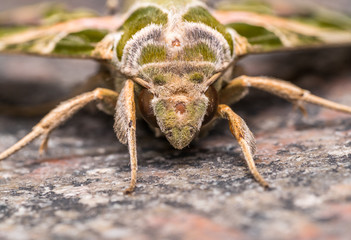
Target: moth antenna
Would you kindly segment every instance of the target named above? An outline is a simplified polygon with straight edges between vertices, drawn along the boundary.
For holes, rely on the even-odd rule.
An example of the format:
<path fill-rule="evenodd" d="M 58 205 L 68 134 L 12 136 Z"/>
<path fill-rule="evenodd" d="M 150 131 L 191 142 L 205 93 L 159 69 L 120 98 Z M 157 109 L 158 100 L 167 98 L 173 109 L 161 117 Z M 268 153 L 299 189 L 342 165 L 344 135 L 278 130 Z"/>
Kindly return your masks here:
<path fill-rule="evenodd" d="M 150 84 L 146 81 L 140 78 L 136 78 L 138 77 L 132 79 L 134 80 L 134 81 L 140 85 L 148 89 L 152 88 L 151 87 Z"/>
<path fill-rule="evenodd" d="M 117 93 L 111 90 L 102 88 L 98 88 L 90 92 L 84 93 L 73 98 L 63 102 L 51 111 L 35 126 L 34 126 L 32 131 L 19 141 L 11 147 L 6 150 L 0 154 L 0 161 L 8 157 L 24 147 L 40 136 L 44 134 L 44 138 L 39 150 L 40 153 L 43 153 L 46 148 L 50 132 L 57 128 L 57 127 L 68 119 L 78 111 L 89 103 L 95 101 L 105 104 L 107 108 L 114 107 L 117 101 L 118 95 Z"/>
<path fill-rule="evenodd" d="M 265 77 L 251 77 L 243 75 L 232 80 L 221 93 L 224 99 L 229 99 L 231 93 L 238 91 L 243 91 L 249 87 L 259 89 L 278 96 L 287 100 L 297 105 L 297 106 L 304 114 L 304 111 L 301 105 L 303 103 L 309 103 L 337 111 L 346 113 L 351 114 L 351 107 L 328 100 L 317 96 L 312 94 L 307 90 L 305 90 L 289 82 L 277 79 Z"/>
<path fill-rule="evenodd" d="M 219 73 L 214 74 L 212 77 L 205 81 L 204 85 L 206 88 L 206 89 L 216 81 L 222 74 L 222 72 L 217 72 Z"/>
<path fill-rule="evenodd" d="M 308 91 L 305 91 L 304 94 L 301 99 L 303 101 L 317 105 L 330 109 L 337 111 L 346 113 L 351 114 L 351 107 L 328 100 L 317 96 L 309 93 Z"/>

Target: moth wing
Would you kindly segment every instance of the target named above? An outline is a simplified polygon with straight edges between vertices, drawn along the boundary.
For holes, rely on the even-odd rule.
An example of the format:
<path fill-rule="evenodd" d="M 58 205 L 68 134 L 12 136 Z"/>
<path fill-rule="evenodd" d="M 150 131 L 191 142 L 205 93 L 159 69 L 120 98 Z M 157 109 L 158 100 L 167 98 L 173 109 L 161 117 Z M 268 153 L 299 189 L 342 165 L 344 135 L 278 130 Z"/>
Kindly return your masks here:
<path fill-rule="evenodd" d="M 280 17 L 275 14 L 280 9 L 274 9 L 274 6 L 255 2 L 239 5 L 222 6 L 222 8 L 230 9 L 232 10 L 215 10 L 212 15 L 229 28 L 235 30 L 236 46 L 236 54 L 240 56 L 251 53 L 257 53 L 279 51 L 301 49 L 316 47 L 334 46 L 343 45 L 351 45 L 351 18 L 341 13 L 328 10 L 317 7 L 313 10 L 304 8 L 299 9 L 297 8 L 285 9 L 284 17 Z M 252 3 L 256 4 L 254 7 Z"/>
<path fill-rule="evenodd" d="M 112 58 L 112 51 L 114 39 L 113 34 L 123 23 L 123 17 L 117 15 L 100 17 L 95 13 L 89 10 L 81 9 L 72 11 L 68 11 L 60 5 L 46 4 L 25 7 L 2 13 L 0 13 L 0 53 L 21 54 L 29 54 L 43 56 L 48 56 L 70 58 L 87 58 L 108 60 Z"/>

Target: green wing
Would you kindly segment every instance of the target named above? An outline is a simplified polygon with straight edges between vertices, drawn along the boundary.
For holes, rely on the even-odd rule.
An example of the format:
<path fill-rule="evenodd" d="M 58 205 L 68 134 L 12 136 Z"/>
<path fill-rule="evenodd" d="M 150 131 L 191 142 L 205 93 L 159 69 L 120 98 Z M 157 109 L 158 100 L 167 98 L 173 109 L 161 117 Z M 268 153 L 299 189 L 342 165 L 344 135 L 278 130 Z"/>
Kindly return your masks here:
<path fill-rule="evenodd" d="M 108 34 L 119 28 L 122 23 L 120 16 L 111 16 L 101 17 L 89 10 L 81 9 L 73 11 L 69 11 L 60 5 L 54 4 L 42 4 L 34 6 L 25 7 L 8 12 L 0 13 L 0 52 L 7 53 L 13 53 L 30 54 L 46 56 L 77 58 L 112 59 L 112 42 Z"/>
<path fill-rule="evenodd" d="M 219 8 L 226 10 L 217 10 L 212 13 L 221 23 L 234 30 L 238 34 L 236 44 L 236 51 L 238 56 L 250 53 L 256 53 L 298 49 L 305 48 L 345 45 L 351 45 L 351 17 L 342 14 L 317 7 L 312 10 L 304 8 L 297 8 L 285 9 L 284 17 L 277 16 L 278 9 L 271 5 L 265 3 L 254 1 L 247 1 L 237 5 L 229 4 L 223 5 Z"/>
<path fill-rule="evenodd" d="M 108 59 L 112 58 L 113 33 L 123 24 L 123 16 L 111 16 L 101 17 L 89 10 L 80 9 L 73 11 L 68 11 L 58 4 L 42 4 L 31 7 L 27 7 L 0 14 L 0 52 L 9 53 L 34 54 L 44 56 L 49 56 L 79 58 Z M 245 1 L 240 4 L 229 4 L 220 6 L 222 10 L 214 11 L 212 15 L 228 27 L 234 29 L 237 34 L 235 44 L 235 49 L 238 56 L 253 53 L 277 51 L 319 46 L 351 44 L 351 18 L 342 14 L 329 11 L 301 11 L 297 14 L 290 13 L 278 18 L 274 7 L 254 1 Z M 19 25 L 22 21 L 26 24 Z"/>

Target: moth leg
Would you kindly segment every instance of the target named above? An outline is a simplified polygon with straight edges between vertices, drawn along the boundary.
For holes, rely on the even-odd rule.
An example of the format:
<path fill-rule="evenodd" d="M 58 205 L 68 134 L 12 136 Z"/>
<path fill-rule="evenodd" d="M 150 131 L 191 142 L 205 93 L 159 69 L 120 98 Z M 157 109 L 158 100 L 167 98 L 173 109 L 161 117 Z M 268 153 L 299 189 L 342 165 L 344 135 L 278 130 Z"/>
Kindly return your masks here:
<path fill-rule="evenodd" d="M 220 117 L 228 120 L 231 132 L 234 135 L 240 146 L 244 155 L 246 162 L 251 173 L 257 182 L 266 189 L 270 187 L 268 184 L 260 174 L 257 169 L 253 157 L 256 149 L 256 145 L 254 137 L 243 119 L 238 116 L 229 106 L 222 104 L 218 106 L 217 111 Z"/>
<path fill-rule="evenodd" d="M 7 115 L 10 116 L 20 116 L 27 117 L 38 116 L 47 113 L 61 101 L 51 101 L 44 103 L 35 105 L 23 106 L 8 104 L 0 103 L 0 110 L 1 114 Z"/>
<path fill-rule="evenodd" d="M 131 174 L 131 178 L 130 185 L 125 191 L 126 194 L 129 194 L 133 192 L 135 188 L 137 179 L 137 158 L 136 135 L 136 112 L 134 96 L 134 84 L 132 80 L 127 80 L 124 85 L 117 102 L 115 116 L 115 120 L 114 129 L 116 133 L 117 137 L 122 144 L 128 144 L 128 148 L 130 156 Z"/>
<path fill-rule="evenodd" d="M 41 144 L 39 148 L 39 155 L 41 156 L 46 152 L 48 148 L 48 144 L 50 133 L 51 132 L 47 133 L 43 136 L 43 138 Z"/>
<path fill-rule="evenodd" d="M 11 147 L 6 150 L 0 154 L 0 161 L 8 157 L 24 147 L 34 140 L 40 136 L 44 135 L 44 139 L 41 145 L 40 150 L 45 150 L 45 146 L 47 145 L 48 137 L 51 132 L 61 124 L 73 115 L 79 110 L 89 103 L 93 101 L 100 101 L 107 105 L 115 105 L 117 101 L 118 95 L 117 93 L 108 89 L 98 88 L 93 91 L 85 93 L 73 98 L 63 102 L 56 107 L 47 114 L 38 124 L 33 127 L 32 131 L 19 141 Z"/>
<path fill-rule="evenodd" d="M 61 98 L 41 103 L 30 105 L 26 105 L 8 104 L 0 102 L 0 112 L 7 115 L 14 116 L 22 116 L 27 117 L 44 115 L 54 108 L 59 104 L 67 99 L 69 99 L 79 95 L 80 94 L 91 91 L 99 87 L 108 88 L 114 87 L 111 83 L 109 83 L 113 81 L 105 81 L 110 78 L 110 74 L 105 67 L 101 66 L 98 72 L 87 79 L 84 83 L 77 86 L 73 87 L 67 95 Z"/>
<path fill-rule="evenodd" d="M 348 113 L 351 113 L 351 107 L 333 102 L 322 98 L 312 94 L 309 91 L 302 89 L 295 85 L 289 82 L 281 80 L 265 77 L 255 77 L 241 76 L 231 81 L 221 92 L 221 103 L 232 103 L 231 99 L 231 95 L 235 98 L 240 92 L 245 93 L 249 87 L 255 88 L 271 93 L 287 100 L 293 103 L 303 112 L 305 111 L 302 105 L 303 102 L 307 102 L 337 111 Z M 230 93 L 234 91 L 234 95 Z M 237 98 L 233 100 L 237 100 Z"/>
<path fill-rule="evenodd" d="M 230 83 L 224 88 L 220 91 L 219 96 L 219 102 L 225 104 L 230 105 L 236 102 L 237 102 L 243 98 L 247 95 L 249 91 L 248 88 L 242 85 L 241 82 L 235 80 L 230 81 Z"/>

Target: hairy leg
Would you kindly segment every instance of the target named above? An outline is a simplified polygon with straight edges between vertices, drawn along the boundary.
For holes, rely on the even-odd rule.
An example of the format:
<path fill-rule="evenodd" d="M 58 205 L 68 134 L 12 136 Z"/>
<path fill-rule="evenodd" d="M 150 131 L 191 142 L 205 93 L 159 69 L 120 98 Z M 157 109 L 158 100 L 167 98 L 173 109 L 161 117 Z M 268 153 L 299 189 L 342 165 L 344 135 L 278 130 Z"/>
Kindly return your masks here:
<path fill-rule="evenodd" d="M 240 146 L 244 155 L 246 162 L 251 173 L 255 179 L 259 184 L 265 188 L 267 188 L 270 186 L 268 184 L 260 174 L 257 169 L 254 162 L 253 157 L 256 148 L 255 144 L 255 140 L 253 135 L 244 121 L 244 120 L 234 113 L 232 109 L 226 105 L 222 104 L 218 106 L 218 113 L 220 117 L 228 120 L 229 122 L 230 129 L 233 135 L 234 135 Z"/>
<path fill-rule="evenodd" d="M 15 144 L 0 154 L 0 161 L 8 157 L 24 147 L 31 142 L 40 136 L 44 136 L 44 138 L 39 151 L 43 152 L 46 148 L 49 135 L 54 129 L 64 122 L 78 111 L 89 103 L 94 101 L 101 102 L 107 106 L 115 106 L 118 98 L 118 93 L 108 89 L 98 88 L 93 91 L 82 94 L 63 102 L 55 108 L 48 113 L 38 124 L 33 127 L 32 131 L 19 141 Z"/>
<path fill-rule="evenodd" d="M 302 105 L 303 102 L 306 102 L 314 104 L 337 111 L 348 113 L 351 113 L 351 107 L 333 102 L 314 95 L 309 92 L 309 91 L 302 89 L 295 85 L 289 82 L 281 80 L 265 77 L 255 77 L 241 76 L 231 81 L 220 93 L 220 102 L 223 103 L 230 104 L 235 102 L 239 100 L 246 95 L 249 87 L 256 88 L 273 94 L 290 101 L 298 107 L 304 112 L 304 109 Z"/>
<path fill-rule="evenodd" d="M 1 114 L 13 116 L 22 116 L 27 117 L 44 115 L 54 108 L 59 104 L 67 99 L 69 99 L 86 92 L 91 91 L 99 87 L 108 88 L 112 87 L 106 80 L 110 78 L 110 74 L 107 69 L 101 66 L 98 72 L 90 77 L 81 85 L 79 85 L 71 89 L 69 93 L 61 98 L 41 103 L 30 105 L 25 105 L 9 104 L 0 102 L 0 110 Z"/>
<path fill-rule="evenodd" d="M 132 80 L 127 80 L 120 94 L 116 107 L 115 120 L 114 129 L 118 138 L 120 142 L 124 144 L 128 144 L 129 154 L 130 154 L 131 174 L 131 179 L 130 186 L 125 191 L 126 194 L 129 194 L 133 192 L 135 188 L 137 179 L 137 159 L 136 136 L 136 114 L 134 96 L 134 84 Z"/>

